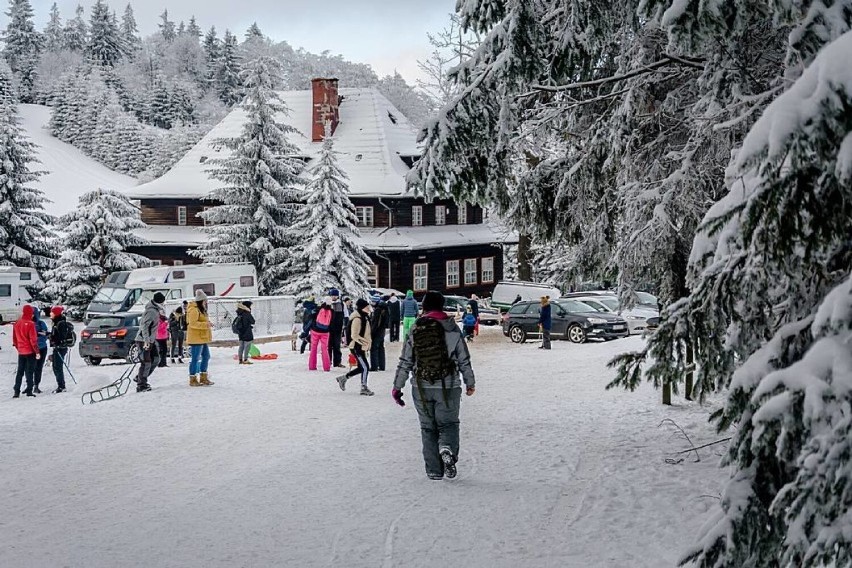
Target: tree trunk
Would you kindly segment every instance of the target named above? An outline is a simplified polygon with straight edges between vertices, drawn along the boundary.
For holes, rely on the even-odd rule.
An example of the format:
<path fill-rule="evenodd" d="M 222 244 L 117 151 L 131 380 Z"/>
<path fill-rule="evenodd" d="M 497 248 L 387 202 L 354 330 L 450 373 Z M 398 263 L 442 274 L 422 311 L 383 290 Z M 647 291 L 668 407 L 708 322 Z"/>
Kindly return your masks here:
<path fill-rule="evenodd" d="M 531 237 L 526 234 L 520 234 L 519 239 L 517 257 L 517 271 L 518 279 L 524 281 L 532 281 L 531 244 Z"/>
<path fill-rule="evenodd" d="M 694 385 L 694 374 L 691 368 L 694 363 L 694 353 L 692 347 L 691 341 L 687 338 L 686 347 L 686 361 L 687 367 L 691 369 L 686 373 L 685 382 L 685 398 L 690 401 L 693 400 L 692 396 Z"/>
<path fill-rule="evenodd" d="M 670 383 L 667 382 L 663 384 L 662 391 L 662 403 L 665 405 L 672 405 L 671 397 L 672 391 Z"/>

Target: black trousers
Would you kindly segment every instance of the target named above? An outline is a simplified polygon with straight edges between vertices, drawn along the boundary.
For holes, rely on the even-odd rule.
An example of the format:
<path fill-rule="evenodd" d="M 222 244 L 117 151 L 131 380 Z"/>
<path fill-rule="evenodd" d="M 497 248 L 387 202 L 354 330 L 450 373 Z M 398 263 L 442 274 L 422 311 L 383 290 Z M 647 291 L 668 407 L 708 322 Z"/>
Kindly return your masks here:
<path fill-rule="evenodd" d="M 385 351 L 384 336 L 373 340 L 370 353 L 370 371 L 385 371 L 386 360 Z"/>
<path fill-rule="evenodd" d="M 177 358 L 183 359 L 184 343 L 184 331 L 177 331 L 170 334 L 172 343 L 171 356 L 172 359 Z"/>
<path fill-rule="evenodd" d="M 350 351 L 355 355 L 358 365 L 345 375 L 349 378 L 359 375 L 361 375 L 361 384 L 363 388 L 367 386 L 369 371 L 370 370 L 366 355 L 364 351 L 359 348 L 358 349 Z"/>
<path fill-rule="evenodd" d="M 14 391 L 17 394 L 21 392 L 22 380 L 26 375 L 26 393 L 32 393 L 34 385 L 34 378 L 36 363 L 35 353 L 28 355 L 19 355 L 15 382 Z"/>
<path fill-rule="evenodd" d="M 149 349 L 145 350 L 143 342 L 136 342 L 140 350 L 141 359 L 140 366 L 137 378 L 137 382 L 138 386 L 142 386 L 148 384 L 148 379 L 153 371 L 159 363 L 159 355 L 157 343 L 153 342 L 149 344 Z"/>
<path fill-rule="evenodd" d="M 43 371 L 48 351 L 47 347 L 39 350 L 40 358 L 35 362 L 34 377 L 34 386 L 38 388 L 42 379 Z"/>
<path fill-rule="evenodd" d="M 52 368 L 56 379 L 57 385 L 60 389 L 65 389 L 64 372 L 64 362 L 67 356 L 68 348 L 54 348 L 52 358 Z"/>
<path fill-rule="evenodd" d="M 158 354 L 160 354 L 158 366 L 161 367 L 166 367 L 167 365 L 168 343 L 168 339 L 157 339 Z"/>
<path fill-rule="evenodd" d="M 331 361 L 333 366 L 337 366 L 341 365 L 342 357 L 341 348 L 342 332 L 333 330 L 329 333 L 329 352 Z"/>
<path fill-rule="evenodd" d="M 400 321 L 396 320 L 395 322 L 392 317 L 389 326 L 389 331 L 390 335 L 389 340 L 391 342 L 395 342 L 399 341 L 400 325 Z"/>

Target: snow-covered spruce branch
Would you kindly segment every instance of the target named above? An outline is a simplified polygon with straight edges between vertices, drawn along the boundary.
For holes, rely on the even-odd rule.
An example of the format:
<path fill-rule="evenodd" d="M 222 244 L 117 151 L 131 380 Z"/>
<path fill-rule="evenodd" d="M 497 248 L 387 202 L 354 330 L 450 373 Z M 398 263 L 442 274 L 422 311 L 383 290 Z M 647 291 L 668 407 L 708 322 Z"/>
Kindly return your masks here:
<path fill-rule="evenodd" d="M 594 80 L 578 82 L 564 85 L 551 86 L 535 84 L 530 87 L 535 90 L 550 92 L 560 92 L 598 86 L 611 83 L 623 81 L 637 76 L 654 72 L 663 67 L 675 64 L 682 65 L 698 69 L 704 69 L 704 60 L 700 59 L 678 57 L 663 55 L 664 59 L 655 62 L 626 73 Z"/>

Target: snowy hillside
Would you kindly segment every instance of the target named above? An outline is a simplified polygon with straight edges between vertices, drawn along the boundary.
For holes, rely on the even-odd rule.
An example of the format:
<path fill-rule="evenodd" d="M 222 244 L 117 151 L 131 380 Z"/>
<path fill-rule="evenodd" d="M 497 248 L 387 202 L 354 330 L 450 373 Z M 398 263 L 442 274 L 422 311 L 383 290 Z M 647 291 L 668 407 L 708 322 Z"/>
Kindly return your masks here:
<path fill-rule="evenodd" d="M 19 107 L 22 126 L 32 142 L 38 146 L 36 153 L 41 163 L 33 168 L 47 172 L 34 186 L 42 190 L 50 201 L 46 206 L 47 213 L 60 215 L 70 212 L 76 207 L 78 199 L 83 193 L 99 188 L 121 190 L 135 186 L 138 182 L 134 178 L 111 170 L 93 160 L 71 145 L 54 138 L 47 128 L 50 117 L 50 110 L 47 106 L 23 104 Z"/>

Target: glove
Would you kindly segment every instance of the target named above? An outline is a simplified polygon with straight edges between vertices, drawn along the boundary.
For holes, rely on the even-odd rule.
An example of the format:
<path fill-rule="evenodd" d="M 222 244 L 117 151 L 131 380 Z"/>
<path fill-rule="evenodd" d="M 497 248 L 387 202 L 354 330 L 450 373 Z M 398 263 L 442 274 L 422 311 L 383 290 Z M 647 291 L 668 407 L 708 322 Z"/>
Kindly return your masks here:
<path fill-rule="evenodd" d="M 403 400 L 403 391 L 398 389 L 394 388 L 392 390 L 392 397 L 396 403 L 401 407 L 405 407 L 405 403 Z"/>

